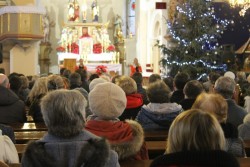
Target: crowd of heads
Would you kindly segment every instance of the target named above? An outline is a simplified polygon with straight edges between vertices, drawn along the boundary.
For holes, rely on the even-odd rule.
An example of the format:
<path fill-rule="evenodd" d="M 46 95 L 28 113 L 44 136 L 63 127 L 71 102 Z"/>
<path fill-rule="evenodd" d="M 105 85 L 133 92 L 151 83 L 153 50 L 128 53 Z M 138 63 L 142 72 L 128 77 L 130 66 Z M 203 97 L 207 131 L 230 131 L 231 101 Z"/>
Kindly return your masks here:
<path fill-rule="evenodd" d="M 118 75 L 108 78 L 108 75 L 101 75 L 94 74 L 88 75 L 87 70 L 79 69 L 75 72 L 65 69 L 60 71 L 61 75 L 51 75 L 44 77 L 27 77 L 21 74 L 13 73 L 8 76 L 0 73 L 0 86 L 11 89 L 16 95 L 21 97 L 21 90 L 26 90 L 31 88 L 26 97 L 22 99 L 27 105 L 32 103 L 39 97 L 39 104 L 43 119 L 48 128 L 48 132 L 59 137 L 66 138 L 74 136 L 78 134 L 84 129 L 84 125 L 89 115 L 93 115 L 99 119 L 104 120 L 117 120 L 126 110 L 128 106 L 128 96 L 137 94 L 143 85 L 145 80 L 140 72 L 136 72 L 132 76 Z M 246 81 L 246 75 L 243 73 L 238 73 L 236 78 L 230 73 L 226 73 L 224 77 L 214 72 L 209 74 L 208 83 L 202 83 L 196 80 L 191 80 L 187 73 L 181 72 L 174 77 L 161 78 L 160 74 L 152 74 L 148 79 L 148 84 L 145 88 L 145 95 L 148 101 L 141 104 L 139 114 L 142 108 L 149 108 L 153 106 L 162 110 L 162 106 L 176 103 L 177 107 L 180 107 L 181 100 L 188 99 L 194 99 L 191 109 L 178 111 L 171 121 L 171 125 L 169 129 L 166 152 L 167 154 L 184 151 L 225 150 L 226 140 L 220 123 L 226 123 L 228 118 L 228 105 L 227 100 L 234 98 L 237 81 L 242 82 Z M 170 101 L 178 90 L 182 95 L 178 97 L 180 101 Z M 241 123 L 250 123 L 250 116 L 248 114 Z M 87 85 L 88 89 L 84 89 Z"/>

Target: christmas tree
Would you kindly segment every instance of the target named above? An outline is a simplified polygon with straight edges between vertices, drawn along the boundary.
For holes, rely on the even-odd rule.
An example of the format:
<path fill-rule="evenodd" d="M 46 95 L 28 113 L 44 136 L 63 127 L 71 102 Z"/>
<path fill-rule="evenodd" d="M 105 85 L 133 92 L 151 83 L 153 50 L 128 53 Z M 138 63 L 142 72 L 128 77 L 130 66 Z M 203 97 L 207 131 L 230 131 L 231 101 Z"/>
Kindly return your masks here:
<path fill-rule="evenodd" d="M 225 70 L 226 67 L 220 61 L 220 48 L 217 40 L 223 32 L 230 21 L 224 20 L 217 19 L 214 13 L 214 9 L 211 0 L 185 0 L 184 2 L 177 5 L 176 10 L 175 19 L 171 22 L 167 22 L 168 26 L 169 34 L 167 37 L 171 39 L 168 46 L 164 45 L 157 45 L 162 49 L 163 55 L 161 60 L 162 70 L 163 75 L 168 76 L 173 76 L 180 71 L 189 73 L 192 79 L 197 79 L 213 70 Z"/>

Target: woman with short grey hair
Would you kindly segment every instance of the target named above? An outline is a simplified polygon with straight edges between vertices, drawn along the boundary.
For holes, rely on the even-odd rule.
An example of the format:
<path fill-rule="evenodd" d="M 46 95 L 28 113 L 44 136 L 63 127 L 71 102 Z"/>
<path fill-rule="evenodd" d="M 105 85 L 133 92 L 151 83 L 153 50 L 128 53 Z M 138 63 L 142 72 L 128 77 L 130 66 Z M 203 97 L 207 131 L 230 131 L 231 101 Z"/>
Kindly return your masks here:
<path fill-rule="evenodd" d="M 84 130 L 86 100 L 80 92 L 76 90 L 66 90 L 63 89 L 50 92 L 42 98 L 41 105 L 41 109 L 45 123 L 48 128 L 48 133 L 42 139 L 29 143 L 22 159 L 22 166 L 25 167 L 35 166 L 37 167 L 41 166 L 54 167 L 91 167 L 93 166 L 98 167 L 115 167 L 119 166 L 117 153 L 109 149 L 109 146 L 105 140 L 94 135 L 89 132 Z"/>

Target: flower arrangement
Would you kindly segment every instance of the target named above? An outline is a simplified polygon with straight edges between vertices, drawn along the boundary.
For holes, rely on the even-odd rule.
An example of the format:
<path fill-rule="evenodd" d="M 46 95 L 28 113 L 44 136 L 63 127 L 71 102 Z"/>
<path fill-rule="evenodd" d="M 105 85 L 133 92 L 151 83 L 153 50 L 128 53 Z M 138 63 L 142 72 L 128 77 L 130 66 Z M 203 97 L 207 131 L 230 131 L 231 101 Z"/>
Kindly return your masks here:
<path fill-rule="evenodd" d="M 100 65 L 96 67 L 96 72 L 99 76 L 100 75 L 107 72 L 108 70 L 107 71 L 107 66 L 101 65 Z"/>
<path fill-rule="evenodd" d="M 115 51 L 115 46 L 113 45 L 109 45 L 106 50 L 106 51 L 111 52 Z"/>
<path fill-rule="evenodd" d="M 57 47 L 56 50 L 58 52 L 65 52 L 65 48 L 61 46 L 59 47 Z"/>
<path fill-rule="evenodd" d="M 93 52 L 97 54 L 103 53 L 102 52 L 102 45 L 99 43 L 97 43 L 93 45 Z"/>

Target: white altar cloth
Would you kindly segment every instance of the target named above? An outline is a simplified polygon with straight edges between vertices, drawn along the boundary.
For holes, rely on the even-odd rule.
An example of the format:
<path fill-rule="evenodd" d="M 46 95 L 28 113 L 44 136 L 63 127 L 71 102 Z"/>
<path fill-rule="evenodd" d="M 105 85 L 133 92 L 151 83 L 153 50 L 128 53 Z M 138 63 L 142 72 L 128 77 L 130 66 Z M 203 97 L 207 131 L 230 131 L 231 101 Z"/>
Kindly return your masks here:
<path fill-rule="evenodd" d="M 115 52 L 111 52 L 109 53 L 93 54 L 88 54 L 87 59 L 87 61 L 94 61 L 96 62 L 101 61 L 99 62 L 104 61 L 114 61 L 115 59 L 116 54 Z M 59 61 L 63 61 L 65 59 L 76 59 L 78 61 L 80 59 L 80 55 L 78 54 L 71 53 L 67 53 L 61 52 L 63 53 L 57 53 L 58 55 L 58 59 Z"/>
<path fill-rule="evenodd" d="M 80 55 L 78 54 L 71 53 L 67 53 L 61 52 L 63 53 L 57 53 L 58 55 L 58 61 L 63 61 L 65 59 L 76 59 L 78 62 L 80 58 Z"/>

